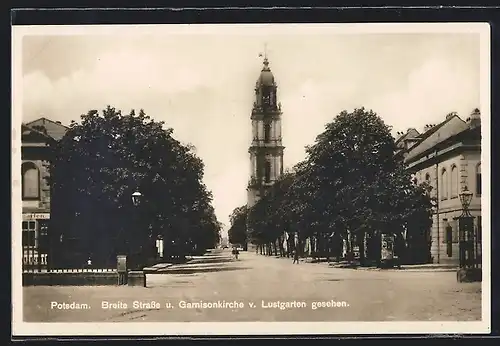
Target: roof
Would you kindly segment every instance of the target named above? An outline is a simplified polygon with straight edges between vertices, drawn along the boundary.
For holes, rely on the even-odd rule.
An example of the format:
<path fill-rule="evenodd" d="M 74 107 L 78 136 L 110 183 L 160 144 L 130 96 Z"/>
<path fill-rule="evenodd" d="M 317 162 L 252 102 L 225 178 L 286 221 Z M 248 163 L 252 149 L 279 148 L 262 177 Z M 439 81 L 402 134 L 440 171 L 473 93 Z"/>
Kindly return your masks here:
<path fill-rule="evenodd" d="M 46 142 L 52 140 L 53 140 L 53 138 L 47 134 L 43 132 L 33 128 L 29 127 L 25 124 L 21 124 L 21 136 L 28 136 L 33 135 L 40 139 L 40 142 Z"/>
<path fill-rule="evenodd" d="M 396 145 L 397 144 L 405 140 L 406 139 L 411 139 L 416 138 L 421 135 L 420 134 L 417 130 L 413 128 L 409 128 L 406 133 L 405 133 L 395 140 Z M 411 138 L 410 136 L 411 134 Z"/>
<path fill-rule="evenodd" d="M 434 147 L 438 144 L 460 133 L 469 128 L 468 124 L 456 115 L 447 117 L 447 119 L 423 133 L 418 141 L 409 151 L 406 158 L 406 161 L 410 161 L 420 156 Z"/>
<path fill-rule="evenodd" d="M 61 140 L 69 128 L 69 127 L 63 125 L 59 122 L 55 121 L 43 117 L 27 123 L 24 125 L 30 128 L 35 128 L 38 126 L 45 128 L 47 132 L 47 135 L 56 140 Z"/>

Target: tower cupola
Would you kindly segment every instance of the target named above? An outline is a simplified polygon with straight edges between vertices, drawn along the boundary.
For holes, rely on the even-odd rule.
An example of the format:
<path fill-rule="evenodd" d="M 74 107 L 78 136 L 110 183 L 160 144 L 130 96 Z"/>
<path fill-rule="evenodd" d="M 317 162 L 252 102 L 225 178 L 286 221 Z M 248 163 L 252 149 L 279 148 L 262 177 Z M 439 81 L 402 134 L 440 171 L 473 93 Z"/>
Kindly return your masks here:
<path fill-rule="evenodd" d="M 274 76 L 269 67 L 269 62 L 267 58 L 268 57 L 265 57 L 263 62 L 263 66 L 258 80 L 257 81 L 257 87 L 262 86 L 266 86 L 270 87 L 271 86 L 275 86 Z"/>

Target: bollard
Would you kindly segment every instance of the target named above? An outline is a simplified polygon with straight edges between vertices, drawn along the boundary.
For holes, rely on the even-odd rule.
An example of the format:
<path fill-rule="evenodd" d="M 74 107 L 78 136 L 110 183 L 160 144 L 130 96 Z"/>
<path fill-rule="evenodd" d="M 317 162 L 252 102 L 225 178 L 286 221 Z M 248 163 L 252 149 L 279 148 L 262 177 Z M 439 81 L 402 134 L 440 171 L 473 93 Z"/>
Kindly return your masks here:
<path fill-rule="evenodd" d="M 126 285 L 128 280 L 127 275 L 127 256 L 125 255 L 117 255 L 117 263 L 118 281 L 118 285 Z"/>

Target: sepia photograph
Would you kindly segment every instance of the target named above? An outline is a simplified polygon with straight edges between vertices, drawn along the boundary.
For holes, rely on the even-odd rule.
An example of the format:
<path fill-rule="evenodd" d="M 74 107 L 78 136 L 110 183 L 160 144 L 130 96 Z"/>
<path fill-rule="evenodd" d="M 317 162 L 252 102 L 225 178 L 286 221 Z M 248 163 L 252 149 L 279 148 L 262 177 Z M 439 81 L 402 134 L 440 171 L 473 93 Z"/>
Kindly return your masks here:
<path fill-rule="evenodd" d="M 490 331 L 490 221 L 489 217 L 490 121 L 490 25 L 482 23 L 391 24 L 142 25 L 12 26 L 12 303 L 13 335 L 197 335 L 411 333 L 486 333 Z"/>

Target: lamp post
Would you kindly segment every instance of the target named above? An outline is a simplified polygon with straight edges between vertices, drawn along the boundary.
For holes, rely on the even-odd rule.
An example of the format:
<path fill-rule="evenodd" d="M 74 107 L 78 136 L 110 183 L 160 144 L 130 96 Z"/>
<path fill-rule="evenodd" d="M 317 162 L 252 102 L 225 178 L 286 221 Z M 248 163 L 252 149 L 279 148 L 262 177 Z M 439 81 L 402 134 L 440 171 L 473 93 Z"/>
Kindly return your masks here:
<path fill-rule="evenodd" d="M 136 221 L 134 226 L 136 227 L 140 227 L 139 218 L 139 214 L 138 210 L 137 210 L 140 205 L 142 201 L 142 193 L 137 190 L 131 195 L 133 205 L 136 209 L 135 214 L 135 219 Z M 138 262 L 142 262 L 143 257 L 144 257 L 143 253 L 144 249 L 142 247 L 140 255 L 139 254 L 135 254 L 134 259 L 135 259 L 133 264 L 135 268 L 135 266 L 143 263 L 138 263 Z"/>
<path fill-rule="evenodd" d="M 459 225 L 459 268 L 457 272 L 457 282 L 464 282 L 481 281 L 481 269 L 478 259 L 478 255 L 475 250 L 475 239 L 473 217 L 470 213 L 469 208 L 472 198 L 472 193 L 468 190 L 467 186 L 465 186 L 459 196 L 462 207 L 462 214 L 458 217 Z"/>
<path fill-rule="evenodd" d="M 122 252 L 117 255 L 117 263 L 118 281 L 118 285 L 125 285 L 128 283 L 130 266 L 128 262 L 128 258 L 130 254 L 130 249 L 128 246 L 128 241 L 125 241 L 123 249 L 120 250 L 124 252 Z M 142 195 L 139 191 L 135 191 L 131 196 L 134 207 L 136 207 L 140 205 Z M 133 257 L 132 262 L 132 269 L 136 269 L 133 267 L 136 263 Z M 144 280 L 144 287 L 145 285 L 145 278 Z"/>

